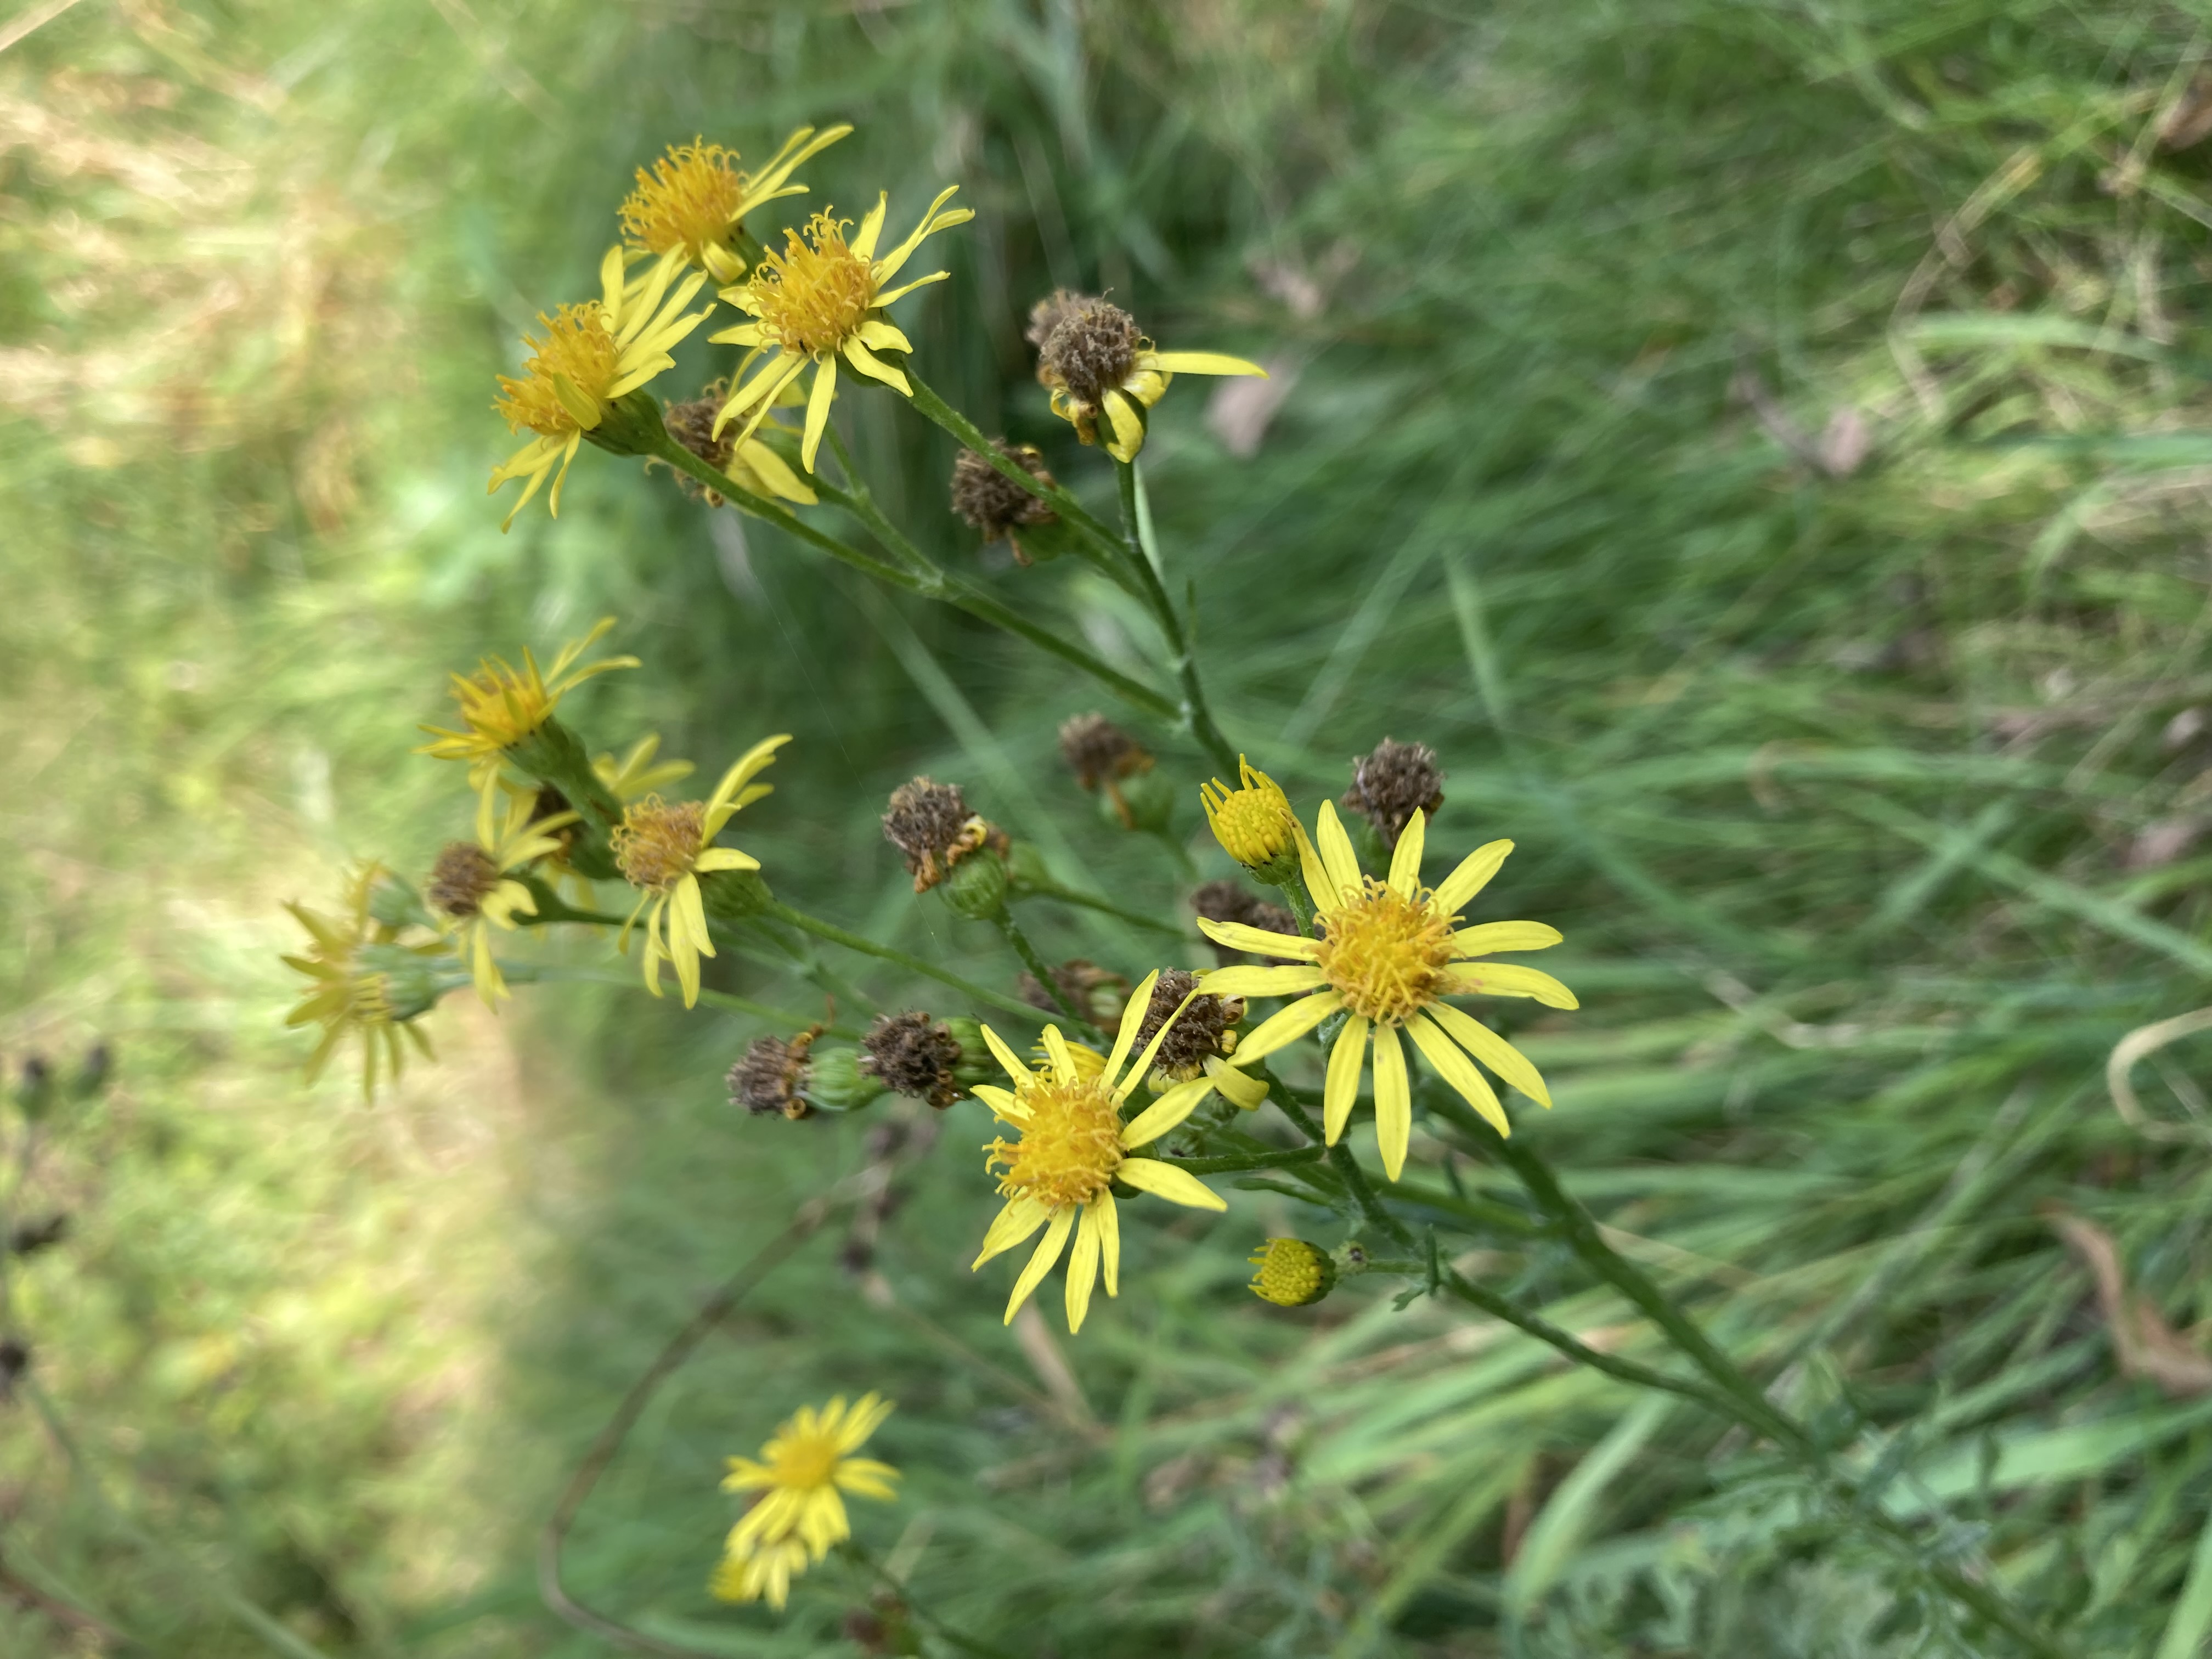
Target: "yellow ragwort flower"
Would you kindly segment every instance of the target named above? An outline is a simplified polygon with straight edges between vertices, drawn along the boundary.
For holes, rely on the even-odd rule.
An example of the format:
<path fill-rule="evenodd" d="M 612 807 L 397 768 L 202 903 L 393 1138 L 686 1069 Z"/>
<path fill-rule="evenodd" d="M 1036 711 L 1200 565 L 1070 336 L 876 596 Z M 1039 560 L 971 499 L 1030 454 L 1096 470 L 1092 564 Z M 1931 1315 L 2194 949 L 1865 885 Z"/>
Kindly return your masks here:
<path fill-rule="evenodd" d="M 409 960 L 441 954 L 439 946 L 409 946 L 398 943 L 399 928 L 378 921 L 371 914 L 372 894 L 386 872 L 378 865 L 368 863 L 348 877 L 341 914 L 334 916 L 289 901 L 285 907 L 311 936 L 306 954 L 283 956 L 284 963 L 312 981 L 286 1019 L 288 1027 L 319 1023 L 324 1033 L 306 1068 L 307 1079 L 313 1083 L 347 1034 L 358 1035 L 363 1049 L 363 1096 L 373 1096 L 380 1066 L 396 1083 L 403 1069 L 402 1033 L 426 1059 L 433 1055 L 427 1037 L 410 1021 L 428 1006 L 401 1006 L 394 995 L 390 969 Z M 386 960 L 375 958 L 380 946 Z"/>
<path fill-rule="evenodd" d="M 886 289 L 927 236 L 973 218 L 969 209 L 941 210 L 957 187 L 940 192 L 906 240 L 880 258 L 874 256 L 887 213 L 887 195 L 882 195 L 848 244 L 841 222 L 827 212 L 813 215 L 804 232 L 787 230 L 785 249 L 767 251 L 745 285 L 724 289 L 720 296 L 755 319 L 710 336 L 714 342 L 744 345 L 766 357 L 737 387 L 716 418 L 715 431 L 750 410 L 743 435 L 750 437 L 781 392 L 811 362 L 815 367 L 802 433 L 801 459 L 806 471 L 815 471 L 817 452 L 836 396 L 840 357 L 852 368 L 911 397 L 911 387 L 902 370 L 874 355 L 878 350 L 912 351 L 907 336 L 882 316 L 883 308 L 915 289 L 947 277 L 945 270 Z"/>
<path fill-rule="evenodd" d="M 757 173 L 738 168 L 739 152 L 696 138 L 689 145 L 671 145 L 650 171 L 636 169 L 635 188 L 619 210 L 625 240 L 635 252 L 656 256 L 677 252 L 685 263 L 701 267 L 718 283 L 734 283 L 744 276 L 747 264 L 733 246 L 745 216 L 769 201 L 805 192 L 804 184 L 786 184 L 795 167 L 854 131 L 846 124 L 819 131 L 807 126 L 793 131 L 774 157 Z"/>
<path fill-rule="evenodd" d="M 623 929 L 619 943 L 625 952 L 632 927 L 645 915 L 642 974 L 648 990 L 660 995 L 660 963 L 665 960 L 674 963 L 686 1008 L 696 1006 L 700 987 L 700 957 L 716 954 L 708 929 L 698 876 L 718 871 L 758 870 L 758 860 L 738 849 L 716 847 L 714 840 L 737 811 L 772 792 L 773 786 L 750 782 L 790 737 L 785 733 L 762 741 L 732 766 L 708 801 L 667 804 L 654 793 L 627 805 L 623 823 L 611 833 L 611 848 L 617 867 L 641 895 Z"/>
<path fill-rule="evenodd" d="M 1158 402 L 1176 373 L 1268 378 L 1263 367 L 1238 357 L 1212 352 L 1162 352 L 1141 334 L 1133 317 L 1103 299 L 1059 295 L 1050 331 L 1040 342 L 1039 379 L 1050 391 L 1053 412 L 1073 424 L 1083 444 L 1096 444 L 1097 418 L 1103 413 L 1110 430 L 1105 447 L 1116 461 L 1133 462 L 1145 443 L 1148 409 Z"/>
<path fill-rule="evenodd" d="M 641 387 L 674 362 L 667 349 L 690 334 L 713 307 L 680 315 L 707 278 L 697 270 L 677 279 L 684 262 L 679 251 L 665 252 L 639 284 L 626 283 L 624 252 L 618 246 L 609 249 L 601 264 L 602 299 L 560 307 L 556 315 L 539 314 L 544 337 L 524 337 L 532 351 L 521 378 L 498 376 L 502 392 L 493 406 L 517 434 L 527 429 L 534 437 L 491 475 L 489 492 L 519 477 L 530 483 L 502 524 L 507 528 L 552 473 L 549 509 L 555 515 L 568 468 L 586 433 L 599 428 L 614 401 Z"/>
<path fill-rule="evenodd" d="M 1297 1040 L 1341 1009 L 1347 1016 L 1327 1062 L 1323 1123 L 1329 1145 L 1340 1139 L 1358 1094 L 1371 1036 L 1377 1143 L 1387 1174 L 1397 1180 L 1406 1158 L 1411 1125 L 1410 1091 L 1401 1029 L 1436 1071 L 1504 1136 L 1511 1131 L 1499 1100 L 1469 1055 L 1547 1109 L 1552 1101 L 1535 1066 L 1500 1036 L 1443 999 L 1464 994 L 1521 995 L 1565 1010 L 1579 1004 L 1556 978 L 1531 968 L 1475 961 L 1498 952 L 1539 950 L 1559 942 L 1561 934 L 1546 924 L 1516 920 L 1457 928 L 1460 909 L 1486 886 L 1514 847 L 1510 841 L 1493 842 L 1469 855 L 1435 890 L 1419 886 L 1426 814 L 1416 810 L 1400 836 L 1387 882 L 1364 876 L 1332 803 L 1322 804 L 1314 841 L 1297 825 L 1296 845 L 1315 906 L 1320 936 L 1306 939 L 1200 918 L 1198 925 L 1209 939 L 1231 949 L 1294 961 L 1302 965 L 1228 968 L 1203 975 L 1202 988 L 1214 995 L 1275 996 L 1307 992 L 1242 1039 L 1236 1059 L 1246 1065 Z"/>
<path fill-rule="evenodd" d="M 463 724 L 463 730 L 423 726 L 437 740 L 415 751 L 471 763 L 472 781 L 480 788 L 504 751 L 532 735 L 551 717 L 565 693 L 599 673 L 639 665 L 638 658 L 624 655 L 580 665 L 581 655 L 616 625 L 612 617 L 601 619 L 584 637 L 565 643 L 548 669 L 542 673 L 527 647 L 520 671 L 499 657 L 483 659 L 475 675 L 453 675 L 453 691 Z"/>
<path fill-rule="evenodd" d="M 731 1457 L 722 1490 L 762 1493 L 727 1535 L 724 1564 L 714 1577 L 714 1591 L 721 1599 L 743 1601 L 765 1597 L 777 1609 L 785 1604 L 790 1577 L 851 1534 L 843 1494 L 893 1502 L 898 1472 L 885 1463 L 854 1455 L 891 1412 L 893 1406 L 872 1392 L 849 1405 L 841 1395 L 819 1409 L 802 1406 L 763 1447 L 760 1460 Z"/>
<path fill-rule="evenodd" d="M 503 824 L 495 813 L 496 787 L 480 792 L 475 841 L 450 843 L 437 860 L 424 897 L 453 935 L 456 956 L 468 967 L 477 994 L 489 1009 L 510 994 L 491 949 L 491 929 L 514 930 L 516 914 L 535 915 L 536 901 L 527 887 L 510 872 L 562 853 L 565 842 L 556 831 L 578 820 L 573 811 L 538 817 L 536 791 L 510 793 Z"/>
<path fill-rule="evenodd" d="M 1298 825 L 1284 792 L 1271 778 L 1239 756 L 1241 787 L 1232 789 L 1216 778 L 1200 787 L 1209 825 L 1219 845 L 1237 862 L 1254 871 L 1278 870 L 1285 878 L 1292 872 Z"/>
<path fill-rule="evenodd" d="M 1066 1277 L 1066 1308 L 1070 1332 L 1080 1330 L 1102 1264 L 1108 1296 L 1118 1295 L 1119 1237 L 1114 1182 L 1192 1207 L 1224 1211 L 1226 1202 L 1188 1172 L 1161 1158 L 1132 1155 L 1179 1126 L 1220 1084 L 1211 1073 L 1174 1085 L 1126 1124 L 1121 1115 L 1129 1095 L 1150 1071 L 1175 1019 L 1165 1021 L 1133 1063 L 1129 1055 L 1149 1006 L 1158 972 L 1136 987 L 1125 1007 L 1113 1050 L 1107 1057 L 1065 1040 L 1056 1025 L 1044 1027 L 1045 1065 L 1030 1068 L 987 1025 L 982 1036 L 1015 1088 L 977 1085 L 972 1091 L 1000 1119 L 1022 1130 L 1018 1143 L 997 1139 L 987 1146 L 987 1170 L 1000 1165 L 999 1194 L 1008 1200 L 989 1228 L 974 1267 L 1022 1243 L 1043 1226 L 1047 1232 L 1016 1283 L 1004 1316 L 1008 1322 L 1075 1237 Z"/>

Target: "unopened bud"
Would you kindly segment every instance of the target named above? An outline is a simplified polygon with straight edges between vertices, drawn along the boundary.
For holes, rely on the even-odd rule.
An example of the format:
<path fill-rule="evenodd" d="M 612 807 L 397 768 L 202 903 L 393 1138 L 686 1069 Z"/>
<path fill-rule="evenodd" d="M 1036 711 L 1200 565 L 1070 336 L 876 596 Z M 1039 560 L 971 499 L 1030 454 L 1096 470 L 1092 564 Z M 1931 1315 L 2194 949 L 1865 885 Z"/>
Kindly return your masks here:
<path fill-rule="evenodd" d="M 1249 1288 L 1263 1300 L 1282 1307 L 1301 1307 L 1316 1303 L 1328 1295 L 1336 1281 L 1337 1268 L 1330 1255 L 1316 1246 L 1297 1238 L 1273 1237 L 1249 1258 L 1256 1271 Z"/>
<path fill-rule="evenodd" d="M 814 1050 L 802 1092 L 807 1103 L 820 1111 L 845 1112 L 865 1107 L 886 1092 L 883 1082 L 862 1069 L 860 1050 L 848 1047 Z"/>
<path fill-rule="evenodd" d="M 994 850 L 984 848 L 960 859 L 939 886 L 946 903 L 957 914 L 972 920 L 990 921 L 1004 914 L 1009 880 L 1006 862 Z"/>

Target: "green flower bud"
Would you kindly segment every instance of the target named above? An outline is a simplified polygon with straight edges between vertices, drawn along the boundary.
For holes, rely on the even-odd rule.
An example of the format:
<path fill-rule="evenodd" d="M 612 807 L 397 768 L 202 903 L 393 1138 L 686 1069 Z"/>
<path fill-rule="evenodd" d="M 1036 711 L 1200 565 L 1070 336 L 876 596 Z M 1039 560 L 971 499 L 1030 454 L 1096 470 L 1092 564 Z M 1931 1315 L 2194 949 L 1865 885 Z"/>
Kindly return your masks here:
<path fill-rule="evenodd" d="M 810 1054 L 808 1073 L 800 1091 L 806 1101 L 817 1109 L 828 1112 L 846 1112 L 866 1106 L 886 1091 L 884 1083 L 860 1067 L 860 1051 L 849 1046 L 830 1048 L 815 1048 Z"/>
<path fill-rule="evenodd" d="M 1034 891 L 1050 891 L 1057 889 L 1058 884 L 1052 877 L 1041 851 L 1033 842 L 1016 840 L 1010 842 L 1006 856 L 1010 892 L 1017 895 Z"/>
<path fill-rule="evenodd" d="M 1158 835 L 1166 831 L 1173 811 L 1176 787 L 1160 772 L 1152 769 L 1128 777 L 1101 792 L 1102 810 L 1114 823 L 1133 830 Z M 1127 818 L 1116 808 L 1115 792 L 1118 791 L 1120 807 L 1126 810 Z"/>
<path fill-rule="evenodd" d="M 989 848 L 981 848 L 961 858 L 939 885 L 948 905 L 959 915 L 978 921 L 994 920 L 1004 913 L 1009 882 L 1006 861 Z"/>
<path fill-rule="evenodd" d="M 1293 1237 L 1271 1238 L 1249 1259 L 1256 1269 L 1249 1287 L 1260 1298 L 1281 1307 L 1301 1307 L 1316 1303 L 1328 1295 L 1337 1279 L 1337 1267 L 1328 1254 L 1308 1243 Z"/>
<path fill-rule="evenodd" d="M 983 1037 L 981 1022 L 963 1017 L 950 1017 L 941 1023 L 960 1045 L 960 1057 L 954 1072 L 961 1083 L 1004 1082 L 1004 1073 Z"/>
<path fill-rule="evenodd" d="M 758 871 L 712 871 L 699 878 L 703 907 L 709 915 L 726 920 L 738 920 L 763 912 L 774 902 L 772 892 Z"/>
<path fill-rule="evenodd" d="M 599 447 L 617 454 L 653 454 L 659 453 L 665 432 L 659 401 L 640 388 L 606 405 L 600 423 L 582 435 Z"/>
<path fill-rule="evenodd" d="M 447 950 L 428 954 L 417 948 L 392 944 L 370 943 L 360 945 L 356 956 L 357 976 L 364 979 L 374 976 L 380 980 L 390 1020 L 403 1024 L 426 1013 L 446 992 L 471 982 L 471 971 Z"/>

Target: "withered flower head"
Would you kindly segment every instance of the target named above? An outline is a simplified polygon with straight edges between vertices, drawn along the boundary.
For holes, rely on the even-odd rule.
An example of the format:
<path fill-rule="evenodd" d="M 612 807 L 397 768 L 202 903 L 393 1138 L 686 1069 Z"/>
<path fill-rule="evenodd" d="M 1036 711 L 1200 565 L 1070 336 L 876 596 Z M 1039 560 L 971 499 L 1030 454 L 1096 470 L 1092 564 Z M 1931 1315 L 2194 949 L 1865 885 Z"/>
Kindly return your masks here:
<path fill-rule="evenodd" d="M 1103 300 L 1067 295 L 1050 332 L 1040 343 L 1039 380 L 1062 391 L 1080 404 L 1097 405 L 1107 390 L 1119 387 L 1130 377 L 1144 343 L 1140 329 L 1131 314 Z"/>
<path fill-rule="evenodd" d="M 981 532 L 986 544 L 1006 538 L 1020 564 L 1033 562 L 1021 547 L 1017 532 L 1020 527 L 1054 522 L 1056 515 L 1044 501 L 1024 490 L 976 453 L 963 449 L 956 459 L 949 488 L 951 509 L 971 526 Z M 1054 483 L 1040 451 L 1032 446 L 1013 445 L 1002 437 L 995 441 L 999 449 L 1044 485 Z"/>
<path fill-rule="evenodd" d="M 913 1011 L 878 1017 L 861 1041 L 863 1054 L 860 1067 L 899 1094 L 925 1101 L 938 1110 L 950 1107 L 963 1091 L 956 1073 L 962 1058 L 962 1045 L 948 1027 L 935 1023 L 926 1012 Z"/>
<path fill-rule="evenodd" d="M 1093 1024 L 1107 1030 L 1117 1020 L 1129 987 L 1126 978 L 1083 958 L 1073 959 L 1050 969 L 1053 980 L 1074 1009 Z M 1062 1011 L 1060 1004 L 1036 975 L 1024 971 L 1017 980 L 1017 994 L 1033 1006 L 1058 1016 Z"/>
<path fill-rule="evenodd" d="M 463 919 L 478 915 L 484 899 L 495 890 L 506 876 L 496 861 L 484 848 L 473 842 L 450 842 L 441 853 L 433 868 L 425 895 L 433 907 L 450 918 Z"/>
<path fill-rule="evenodd" d="M 923 775 L 894 790 L 882 823 L 885 837 L 900 850 L 917 894 L 937 885 L 965 856 L 987 847 L 1003 855 L 1010 842 L 1006 834 L 969 809 L 958 785 L 940 784 Z"/>
<path fill-rule="evenodd" d="M 811 1115 L 812 1109 L 802 1096 L 810 1077 L 810 1054 L 817 1032 L 811 1030 L 787 1041 L 773 1036 L 757 1037 L 726 1076 L 732 1102 L 756 1115 L 778 1114 L 794 1121 Z"/>
<path fill-rule="evenodd" d="M 714 432 L 715 416 L 727 395 L 727 380 L 720 379 L 704 388 L 697 398 L 665 405 L 663 422 L 668 434 L 684 448 L 720 471 L 728 472 L 738 433 L 732 429 L 718 440 Z M 724 504 L 724 497 L 686 474 L 677 471 L 673 476 L 685 495 L 716 507 Z"/>
<path fill-rule="evenodd" d="M 1401 744 L 1387 738 L 1369 755 L 1353 761 L 1353 783 L 1342 798 L 1341 805 L 1366 816 L 1385 846 L 1394 849 L 1407 822 L 1417 809 L 1431 819 L 1443 804 L 1443 775 L 1434 750 L 1424 744 Z"/>
<path fill-rule="evenodd" d="M 1242 1020 L 1246 1008 L 1243 998 L 1201 995 L 1193 998 L 1162 1042 L 1155 1059 L 1154 1073 L 1181 1083 L 1199 1075 L 1208 1058 L 1232 1054 L 1237 1044 L 1233 1027 Z M 1170 968 L 1160 971 L 1133 1045 L 1140 1053 L 1200 981 L 1196 973 Z"/>
<path fill-rule="evenodd" d="M 1154 758 L 1131 735 L 1099 714 L 1092 713 L 1073 717 L 1060 726 L 1058 738 L 1061 756 L 1085 791 L 1152 769 Z"/>
<path fill-rule="evenodd" d="M 1295 918 L 1285 908 L 1258 898 L 1233 879 L 1219 879 L 1206 883 L 1194 891 L 1191 901 L 1195 915 L 1208 921 L 1240 924 L 1265 931 L 1294 936 L 1298 933 Z M 1212 945 L 1218 961 L 1224 966 L 1249 960 L 1246 954 L 1216 944 Z"/>
<path fill-rule="evenodd" d="M 1024 336 L 1040 353 L 1059 325 L 1071 314 L 1103 303 L 1097 296 L 1085 295 L 1060 288 L 1031 307 Z"/>

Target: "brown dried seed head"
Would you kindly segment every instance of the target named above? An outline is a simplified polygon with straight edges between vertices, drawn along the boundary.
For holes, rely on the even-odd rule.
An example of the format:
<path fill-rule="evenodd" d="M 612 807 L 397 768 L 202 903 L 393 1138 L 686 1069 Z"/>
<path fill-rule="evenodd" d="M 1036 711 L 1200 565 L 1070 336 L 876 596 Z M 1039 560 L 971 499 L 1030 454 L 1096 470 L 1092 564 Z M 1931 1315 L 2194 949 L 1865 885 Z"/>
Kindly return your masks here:
<path fill-rule="evenodd" d="M 1204 884 L 1193 893 L 1191 901 L 1195 915 L 1206 920 L 1241 924 L 1265 931 L 1296 936 L 1298 932 L 1294 916 L 1284 907 L 1260 899 L 1233 879 L 1218 879 Z M 1251 961 L 1250 956 L 1215 944 L 1213 947 L 1218 960 L 1224 965 Z"/>
<path fill-rule="evenodd" d="M 1394 849 L 1407 822 L 1417 809 L 1432 817 L 1443 804 L 1443 775 L 1434 750 L 1424 744 L 1401 744 L 1386 738 L 1369 756 L 1354 760 L 1352 785 L 1340 799 L 1343 807 L 1365 814 L 1385 845 Z"/>
<path fill-rule="evenodd" d="M 1199 1075 L 1206 1058 L 1231 1053 L 1236 1044 L 1232 1028 L 1242 1020 L 1246 1008 L 1243 1000 L 1201 994 L 1193 998 L 1162 1042 L 1153 1068 L 1180 1082 Z M 1186 969 L 1163 969 L 1155 983 L 1145 1017 L 1133 1046 L 1139 1054 L 1198 983 L 1198 975 Z"/>
<path fill-rule="evenodd" d="M 1103 300 L 1091 300 L 1067 307 L 1040 348 L 1039 379 L 1046 385 L 1063 391 L 1079 404 L 1097 407 L 1104 392 L 1128 380 L 1142 343 L 1142 335 L 1133 317 Z"/>
<path fill-rule="evenodd" d="M 485 850 L 473 842 L 453 842 L 445 847 L 434 866 L 426 894 L 431 906 L 449 917 L 465 919 L 477 915 L 483 902 L 497 887 L 503 878 L 495 861 Z"/>
<path fill-rule="evenodd" d="M 1036 302 L 1030 310 L 1024 336 L 1032 346 L 1041 351 L 1060 323 L 1073 313 L 1102 303 L 1098 297 L 1078 293 L 1066 289 L 1057 289 L 1048 297 Z"/>
<path fill-rule="evenodd" d="M 726 1079 L 732 1103 L 741 1105 L 754 1115 L 781 1115 L 793 1121 L 808 1116 L 813 1109 L 801 1096 L 810 1076 L 809 1057 L 815 1034 L 810 1030 L 787 1042 L 770 1035 L 757 1038 L 729 1072 Z"/>
<path fill-rule="evenodd" d="M 1068 1002 L 1092 1024 L 1109 1030 L 1117 1020 L 1129 986 L 1127 977 L 1101 968 L 1088 960 L 1078 958 L 1050 969 L 1052 977 Z M 1024 971 L 1017 980 L 1017 994 L 1032 1006 L 1057 1016 L 1063 1012 L 1060 1003 L 1036 976 Z"/>
<path fill-rule="evenodd" d="M 881 821 L 886 839 L 901 851 L 916 892 L 926 891 L 943 880 L 961 859 L 987 846 L 1003 855 L 1009 843 L 1006 835 L 969 810 L 957 785 L 939 784 L 923 775 L 894 790 Z"/>
<path fill-rule="evenodd" d="M 1052 522 L 1055 516 L 1049 507 L 1002 475 L 985 457 L 963 449 L 956 459 L 950 484 L 950 501 L 954 512 L 992 543 L 1020 527 Z M 1031 446 L 1015 446 L 1002 438 L 995 441 L 999 448 L 1035 477 L 1048 484 L 1054 483 L 1040 451 Z"/>
<path fill-rule="evenodd" d="M 936 1024 L 926 1012 L 914 1011 L 878 1017 L 861 1042 L 860 1068 L 896 1092 L 943 1110 L 952 1104 L 962 1091 L 956 1073 L 962 1057 L 961 1044 L 947 1027 Z"/>
<path fill-rule="evenodd" d="M 722 379 L 706 386 L 696 398 L 665 405 L 664 422 L 666 431 L 678 444 L 719 471 L 726 471 L 733 452 L 738 428 L 734 425 L 726 429 L 723 436 L 716 439 L 713 430 L 715 416 L 726 398 L 727 381 Z M 694 499 L 704 499 L 709 506 L 721 506 L 724 497 L 685 474 L 676 472 L 677 482 L 684 493 Z"/>
<path fill-rule="evenodd" d="M 1061 756 L 1085 790 L 1095 789 L 1101 783 L 1133 776 L 1152 769 L 1155 758 L 1129 734 L 1101 714 L 1094 713 L 1073 717 L 1060 726 L 1058 738 Z"/>

